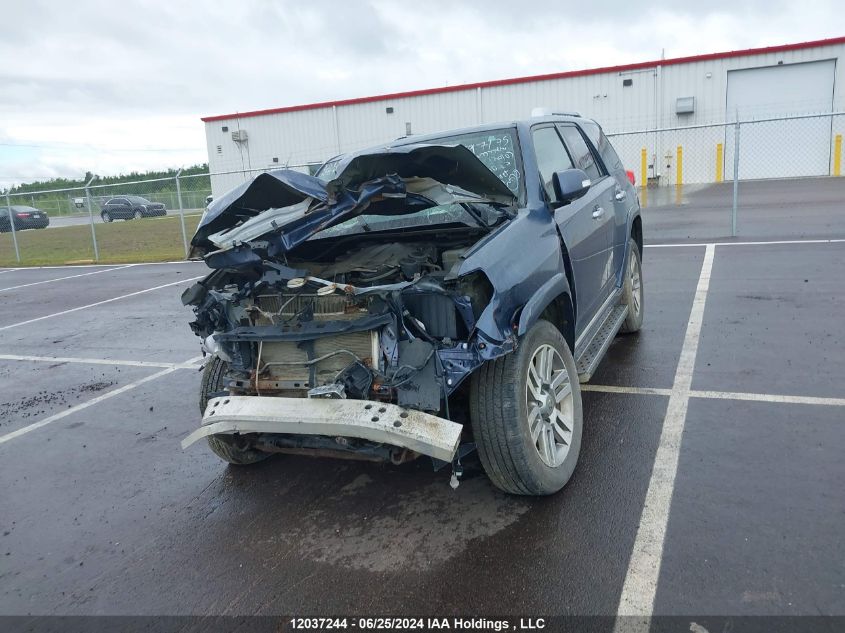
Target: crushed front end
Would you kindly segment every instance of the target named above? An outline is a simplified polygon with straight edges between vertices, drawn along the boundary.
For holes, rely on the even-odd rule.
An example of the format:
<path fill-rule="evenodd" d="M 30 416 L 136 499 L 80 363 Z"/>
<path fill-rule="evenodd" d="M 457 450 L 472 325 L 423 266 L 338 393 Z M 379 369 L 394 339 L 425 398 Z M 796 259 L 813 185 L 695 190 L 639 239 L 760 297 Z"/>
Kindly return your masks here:
<path fill-rule="evenodd" d="M 481 193 L 450 184 L 419 173 L 423 162 L 431 164 L 432 148 L 425 147 L 416 154 L 403 149 L 393 165 L 380 155 L 371 161 L 356 160 L 331 182 L 283 171 L 243 186 L 222 198 L 201 223 L 192 245 L 214 271 L 183 294 L 183 303 L 192 306 L 196 317 L 191 329 L 202 339 L 215 380 L 205 380 L 203 426 L 184 440 L 184 447 L 205 436 L 226 442 L 228 454 L 289 452 L 403 463 L 422 454 L 449 463 L 468 439 L 460 399 L 449 399 L 464 386 L 464 379 L 482 363 L 510 350 L 511 340 L 488 336 L 476 326 L 483 312 L 492 306 L 495 290 L 482 270 L 461 274 L 466 254 L 483 238 L 509 222 L 507 192 L 461 154 L 463 173 L 451 177 Z M 439 155 L 454 159 L 455 148 L 440 148 Z M 396 171 L 373 165 L 379 161 Z"/>

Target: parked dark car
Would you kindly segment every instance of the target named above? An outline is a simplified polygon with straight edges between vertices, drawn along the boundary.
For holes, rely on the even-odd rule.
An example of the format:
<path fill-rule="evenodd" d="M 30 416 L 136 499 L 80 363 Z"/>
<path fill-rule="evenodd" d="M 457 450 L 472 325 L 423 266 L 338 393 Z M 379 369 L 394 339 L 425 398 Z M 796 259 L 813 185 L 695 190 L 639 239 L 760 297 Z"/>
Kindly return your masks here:
<path fill-rule="evenodd" d="M 12 205 L 11 207 L 15 230 L 46 228 L 49 224 L 49 218 L 46 213 L 34 207 L 18 205 Z M 9 207 L 0 207 L 0 232 L 7 232 L 11 231 L 11 225 L 9 219 Z"/>
<path fill-rule="evenodd" d="M 638 197 L 618 156 L 596 122 L 577 116 L 551 116 L 397 140 L 394 144 L 330 159 L 314 177 L 286 169 L 265 173 L 212 201 L 192 240 L 193 254 L 203 256 L 212 273 L 185 291 L 181 299 L 197 316 L 191 326 L 208 355 L 200 391 L 201 427 L 184 439 L 183 447 L 205 437 L 214 453 L 232 464 L 253 464 L 273 453 L 309 454 L 401 463 L 427 455 L 437 467 L 452 464 L 454 486 L 461 474 L 461 457 L 474 449 L 493 484 L 512 494 L 546 495 L 563 488 L 574 472 L 584 431 L 580 385 L 590 379 L 617 333 L 638 332 L 643 319 L 642 228 Z"/>
<path fill-rule="evenodd" d="M 162 203 L 155 203 L 139 196 L 122 196 L 109 199 L 101 208 L 101 217 L 104 222 L 110 222 L 116 219 L 130 220 L 131 219 L 140 219 L 146 217 L 162 216 L 166 215 L 166 206 Z"/>

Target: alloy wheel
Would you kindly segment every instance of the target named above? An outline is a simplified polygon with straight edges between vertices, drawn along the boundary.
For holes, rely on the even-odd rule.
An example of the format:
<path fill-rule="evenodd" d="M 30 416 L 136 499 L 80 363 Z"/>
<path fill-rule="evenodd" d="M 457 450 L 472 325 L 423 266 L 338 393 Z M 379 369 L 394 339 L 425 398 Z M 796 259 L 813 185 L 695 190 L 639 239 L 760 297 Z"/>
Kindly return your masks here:
<path fill-rule="evenodd" d="M 554 468 L 563 463 L 570 449 L 572 442 L 574 423 L 574 405 L 570 377 L 560 353 L 551 345 L 543 344 L 535 351 L 528 364 L 526 384 L 526 398 L 528 414 L 527 422 L 532 442 L 541 460 L 548 466 Z"/>
<path fill-rule="evenodd" d="M 633 249 L 632 249 L 629 256 L 629 263 L 628 268 L 631 285 L 633 303 L 632 308 L 636 316 L 640 314 L 642 303 L 642 286 L 640 268 L 640 263 Z"/>

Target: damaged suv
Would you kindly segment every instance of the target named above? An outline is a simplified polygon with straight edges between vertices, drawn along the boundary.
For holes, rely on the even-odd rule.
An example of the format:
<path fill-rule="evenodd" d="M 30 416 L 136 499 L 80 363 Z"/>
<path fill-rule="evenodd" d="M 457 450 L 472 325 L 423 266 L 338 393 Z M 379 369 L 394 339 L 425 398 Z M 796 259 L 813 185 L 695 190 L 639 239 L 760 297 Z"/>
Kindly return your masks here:
<path fill-rule="evenodd" d="M 206 436 L 212 451 L 231 464 L 251 464 L 279 452 L 403 463 L 426 455 L 438 466 L 453 464 L 453 485 L 460 473 L 460 458 L 476 447 L 487 475 L 502 491 L 540 496 L 558 491 L 569 481 L 578 459 L 583 427 L 579 382 L 588 381 L 617 332 L 637 332 L 643 320 L 642 235 L 639 201 L 618 157 L 596 122 L 577 116 L 552 116 L 399 140 L 387 146 L 338 157 L 327 162 L 314 177 L 285 169 L 262 174 L 213 201 L 200 222 L 191 247 L 213 271 L 181 296 L 197 316 L 191 327 L 210 357 L 204 369 L 200 398 L 203 424 L 183 441 L 183 448 Z"/>

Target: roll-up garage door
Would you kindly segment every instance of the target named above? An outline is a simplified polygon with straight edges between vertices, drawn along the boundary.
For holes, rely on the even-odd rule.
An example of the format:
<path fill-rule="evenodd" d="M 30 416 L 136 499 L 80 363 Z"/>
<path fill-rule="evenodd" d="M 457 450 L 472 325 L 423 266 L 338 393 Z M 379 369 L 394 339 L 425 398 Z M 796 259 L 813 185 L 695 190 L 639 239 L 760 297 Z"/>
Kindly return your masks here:
<path fill-rule="evenodd" d="M 776 121 L 760 121 L 760 119 L 832 112 L 835 68 L 835 60 L 817 61 L 728 71 L 727 94 L 727 117 L 731 122 L 738 116 L 742 124 L 740 130 L 739 179 L 757 179 L 829 175 L 831 140 L 831 117 L 825 116 L 802 119 Z M 726 129 L 725 179 L 731 179 L 733 174 L 734 138 L 734 127 L 729 125 Z"/>

